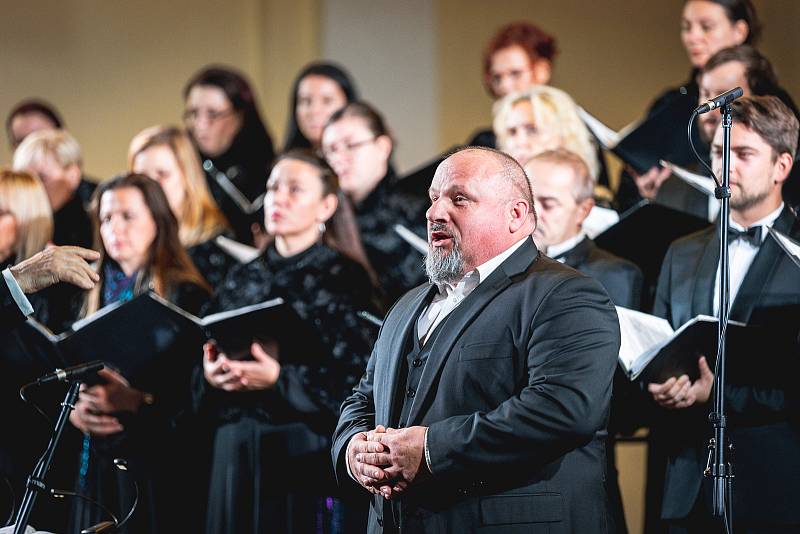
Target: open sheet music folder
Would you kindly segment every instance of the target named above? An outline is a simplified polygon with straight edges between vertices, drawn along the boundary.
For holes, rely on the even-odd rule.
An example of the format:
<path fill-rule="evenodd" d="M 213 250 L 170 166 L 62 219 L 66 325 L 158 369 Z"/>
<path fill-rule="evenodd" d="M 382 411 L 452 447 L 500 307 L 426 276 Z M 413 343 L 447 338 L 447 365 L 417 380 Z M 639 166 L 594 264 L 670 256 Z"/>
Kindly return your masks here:
<path fill-rule="evenodd" d="M 154 377 L 183 372 L 202 358 L 202 344 L 208 339 L 214 339 L 222 351 L 230 355 L 246 352 L 254 339 L 275 340 L 280 351 L 275 356 L 283 363 L 299 363 L 319 360 L 325 353 L 317 331 L 297 315 L 293 308 L 280 298 L 200 318 L 185 311 L 152 292 L 148 292 L 124 303 L 113 304 L 74 324 L 70 330 L 57 336 L 30 318 L 27 326 L 56 348 L 60 359 L 54 366 L 69 366 L 94 360 L 102 360 L 125 376 L 134 387 L 149 391 L 160 381 Z"/>
<path fill-rule="evenodd" d="M 698 315 L 674 331 L 667 320 L 644 313 L 617 306 L 622 341 L 619 356 L 619 364 L 631 381 L 638 380 L 646 384 L 652 382 L 661 383 L 674 376 L 678 377 L 686 373 L 693 381 L 699 377 L 697 362 L 701 355 L 705 356 L 709 366 L 713 371 L 717 353 L 718 321 L 715 317 Z M 734 321 L 728 321 L 726 346 L 728 358 L 747 357 L 747 353 L 755 347 L 764 346 L 766 330 Z"/>
<path fill-rule="evenodd" d="M 672 99 L 652 114 L 640 121 L 635 122 L 618 131 L 613 130 L 597 118 L 580 107 L 578 111 L 580 116 L 593 135 L 602 146 L 616 155 L 640 174 L 647 172 L 651 167 L 658 166 L 661 159 L 681 165 L 686 165 L 694 161 L 687 139 L 688 107 L 685 94 Z"/>

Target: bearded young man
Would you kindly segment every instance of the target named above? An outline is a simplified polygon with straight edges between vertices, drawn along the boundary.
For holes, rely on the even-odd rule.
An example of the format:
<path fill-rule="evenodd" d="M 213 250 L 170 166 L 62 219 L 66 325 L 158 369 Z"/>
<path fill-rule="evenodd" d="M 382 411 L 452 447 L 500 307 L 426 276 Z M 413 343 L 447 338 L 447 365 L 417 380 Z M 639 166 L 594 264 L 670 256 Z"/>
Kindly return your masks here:
<path fill-rule="evenodd" d="M 736 533 L 797 532 L 800 527 L 797 481 L 800 477 L 800 428 L 797 423 L 798 321 L 800 287 L 797 267 L 768 233 L 768 227 L 800 239 L 800 222 L 782 200 L 781 188 L 792 167 L 798 141 L 798 120 L 785 104 L 775 96 L 744 97 L 732 104 L 730 180 L 731 187 L 729 244 L 730 264 L 730 319 L 771 330 L 770 343 L 744 358 L 728 357 L 725 394 L 728 431 L 734 445 L 733 519 Z M 713 374 L 704 357 L 698 360 L 699 378 L 693 382 L 688 376 L 673 377 L 661 384 L 649 384 L 650 395 L 663 409 L 663 423 L 658 430 L 669 453 L 662 513 L 673 533 L 723 533 L 722 523 L 711 518 L 710 480 L 703 479 L 712 427 L 708 422 Z M 719 225 L 673 242 L 662 265 L 653 313 L 669 320 L 675 329 L 698 314 L 718 315 L 719 310 Z M 711 152 L 714 173 L 721 175 L 723 130 L 716 131 Z"/>

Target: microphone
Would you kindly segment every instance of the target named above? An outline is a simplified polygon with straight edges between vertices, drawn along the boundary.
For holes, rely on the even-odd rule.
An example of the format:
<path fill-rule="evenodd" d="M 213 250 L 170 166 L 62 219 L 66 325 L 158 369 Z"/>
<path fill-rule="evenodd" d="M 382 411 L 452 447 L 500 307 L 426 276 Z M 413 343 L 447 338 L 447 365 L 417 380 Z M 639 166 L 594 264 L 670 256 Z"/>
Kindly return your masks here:
<path fill-rule="evenodd" d="M 693 112 L 697 114 L 703 114 L 723 106 L 729 104 L 738 98 L 743 96 L 743 91 L 741 87 L 736 87 L 736 88 L 726 91 L 703 104 L 697 107 Z"/>
<path fill-rule="evenodd" d="M 74 380 L 86 375 L 96 374 L 100 370 L 104 368 L 104 363 L 99 360 L 81 364 L 63 369 L 56 369 L 56 371 L 43 376 L 36 380 L 36 384 L 40 385 L 56 381 L 60 381 L 64 382 Z"/>

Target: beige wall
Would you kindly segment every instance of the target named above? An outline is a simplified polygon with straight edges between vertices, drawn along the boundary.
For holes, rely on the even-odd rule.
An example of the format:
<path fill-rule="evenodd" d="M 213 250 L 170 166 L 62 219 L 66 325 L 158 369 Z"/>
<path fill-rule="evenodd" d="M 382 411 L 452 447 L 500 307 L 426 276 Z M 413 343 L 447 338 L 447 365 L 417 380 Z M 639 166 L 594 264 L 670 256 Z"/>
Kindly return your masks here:
<path fill-rule="evenodd" d="M 338 0 L 227 0 L 119 1 L 93 0 L 29 1 L 0 0 L 5 26 L 0 35 L 0 70 L 3 74 L 0 114 L 24 97 L 39 96 L 55 103 L 84 148 L 87 171 L 102 179 L 123 169 L 128 139 L 140 129 L 156 123 L 179 122 L 182 106 L 180 92 L 187 78 L 202 65 L 212 62 L 228 63 L 245 71 L 252 78 L 276 145 L 282 145 L 290 84 L 299 67 L 322 54 L 321 17 L 343 3 Z M 480 54 L 486 40 L 500 24 L 521 18 L 534 20 L 559 37 L 560 52 L 553 83 L 572 93 L 579 102 L 615 128 L 634 120 L 664 87 L 684 81 L 689 69 L 678 39 L 678 18 L 683 1 L 606 0 L 591 3 L 580 0 L 504 0 L 496 3 L 479 0 L 436 0 L 425 17 L 407 9 L 386 9 L 381 23 L 394 38 L 386 39 L 373 29 L 375 53 L 401 61 L 405 79 L 411 77 L 421 41 L 429 42 L 433 20 L 433 58 L 420 59 L 423 74 L 405 84 L 376 84 L 368 98 L 385 105 L 402 125 L 403 168 L 408 167 L 449 146 L 463 142 L 477 127 L 489 125 L 491 102 L 480 83 Z M 800 95 L 800 54 L 793 26 L 800 17 L 800 3 L 793 0 L 756 0 L 767 29 L 762 49 L 771 57 L 791 94 Z M 0 144 L 0 165 L 11 162 L 5 138 Z M 415 136 L 411 110 L 420 110 L 422 117 Z M 364 61 L 353 70 L 370 64 L 370 44 L 363 45 Z M 341 33 L 352 36 L 359 26 L 350 20 Z M 328 45 L 342 40 L 330 34 L 336 30 L 326 26 Z M 403 54 L 402 36 L 398 39 L 398 27 L 407 37 L 408 53 Z M 381 14 L 372 9 L 370 21 Z"/>
<path fill-rule="evenodd" d="M 56 105 L 84 150 L 86 172 L 103 179 L 124 169 L 128 140 L 141 129 L 157 123 L 180 123 L 183 85 L 193 72 L 207 63 L 218 62 L 233 65 L 250 75 L 273 137 L 282 144 L 289 88 L 296 70 L 317 54 L 318 6 L 316 0 L 303 0 L 290 3 L 277 0 L 185 0 L 129 2 L 95 0 L 25 1 L 1 0 L 5 28 L 0 34 L 0 71 L 3 79 L 0 106 L 3 115 L 20 99 L 31 96 L 43 97 Z M 0 165 L 11 163 L 5 135 L 0 147 Z"/>

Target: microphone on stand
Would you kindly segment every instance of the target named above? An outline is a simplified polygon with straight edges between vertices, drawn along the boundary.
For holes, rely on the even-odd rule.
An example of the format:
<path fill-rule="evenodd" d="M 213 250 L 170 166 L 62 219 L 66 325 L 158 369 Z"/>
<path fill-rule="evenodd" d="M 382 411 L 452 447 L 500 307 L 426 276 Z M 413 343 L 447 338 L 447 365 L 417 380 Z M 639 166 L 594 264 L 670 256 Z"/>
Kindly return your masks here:
<path fill-rule="evenodd" d="M 39 378 L 34 382 L 38 385 L 42 385 L 51 382 L 59 381 L 66 382 L 78 379 L 86 375 L 91 375 L 104 368 L 104 362 L 97 360 L 87 363 L 81 364 L 64 369 L 60 369 Z"/>
<path fill-rule="evenodd" d="M 703 114 L 726 105 L 743 96 L 743 90 L 740 86 L 736 88 L 726 91 L 707 101 L 703 104 L 694 109 L 694 114 Z"/>

